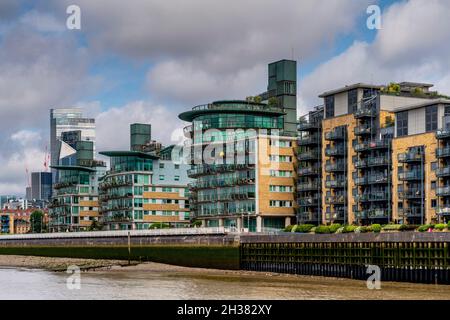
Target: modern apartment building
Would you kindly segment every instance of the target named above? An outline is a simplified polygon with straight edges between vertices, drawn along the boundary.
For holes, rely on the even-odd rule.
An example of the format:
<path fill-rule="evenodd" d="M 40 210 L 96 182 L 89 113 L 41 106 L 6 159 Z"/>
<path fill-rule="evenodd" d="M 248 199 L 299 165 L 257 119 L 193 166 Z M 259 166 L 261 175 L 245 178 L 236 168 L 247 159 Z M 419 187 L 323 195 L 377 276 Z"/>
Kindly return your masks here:
<path fill-rule="evenodd" d="M 153 224 L 165 224 L 175 227 L 190 224 L 190 218 L 187 185 L 189 181 L 187 174 L 187 165 L 177 162 L 172 147 L 162 148 L 161 144 L 151 140 L 151 126 L 146 124 L 131 124 L 130 151 L 110 151 L 100 152 L 100 154 L 110 157 L 110 169 L 101 180 L 100 191 L 102 221 L 107 230 L 147 229 Z"/>
<path fill-rule="evenodd" d="M 437 220 L 436 210 L 445 215 L 446 199 L 443 192 L 448 184 L 442 169 L 438 178 L 433 168 L 444 168 L 447 162 L 436 149 L 440 146 L 446 148 L 445 139 L 435 131 L 439 128 L 444 128 L 445 99 L 439 99 L 437 92 L 430 91 L 430 84 L 404 82 L 399 84 L 384 86 L 376 86 L 359 83 L 323 93 L 319 96 L 324 99 L 323 111 L 319 108 L 309 114 L 307 119 L 301 119 L 299 126 L 299 181 L 307 181 L 316 182 L 317 171 L 301 171 L 304 166 L 308 168 L 315 163 L 320 164 L 321 192 L 317 192 L 318 188 L 310 190 L 300 182 L 298 186 L 298 199 L 300 206 L 300 220 L 312 222 L 316 219 L 308 219 L 313 213 L 322 212 L 322 223 L 357 223 L 361 224 L 397 222 L 410 223 L 422 223 Z M 321 147 L 320 156 L 314 159 L 310 151 Z M 317 203 L 317 197 L 321 203 L 321 209 Z M 323 113 L 323 120 L 317 120 Z"/>
<path fill-rule="evenodd" d="M 179 114 L 180 119 L 192 123 L 183 129 L 188 139 L 186 147 L 191 168 L 187 175 L 196 180 L 189 185 L 191 211 L 196 219 L 201 221 L 204 226 L 221 226 L 241 228 L 247 228 L 251 231 L 261 231 L 265 228 L 281 228 L 290 223 L 296 212 L 295 191 L 296 169 L 295 149 L 296 133 L 296 61 L 282 60 L 268 65 L 268 90 L 255 98 L 246 100 L 223 100 L 195 107 L 190 111 Z"/>
<path fill-rule="evenodd" d="M 91 118 L 84 118 L 81 108 L 61 108 L 59 109 L 50 109 L 50 154 L 51 158 L 50 160 L 51 166 L 55 166 L 61 164 L 60 159 L 64 152 L 60 152 L 66 147 L 66 142 L 63 142 L 63 133 L 70 131 L 79 131 L 81 141 L 89 141 L 93 142 L 94 150 L 95 152 L 95 119 Z M 53 176 L 53 183 L 57 183 L 57 177 L 56 170 L 52 170 Z"/>
<path fill-rule="evenodd" d="M 93 159 L 93 141 L 78 141 L 76 144 L 76 165 L 56 165 L 51 167 L 58 172 L 59 178 L 58 182 L 53 185 L 54 193 L 49 208 L 49 232 L 82 231 L 86 230 L 93 224 L 93 220 L 99 222 L 100 214 L 98 195 L 98 189 L 99 179 L 106 173 L 106 167 L 105 162 Z"/>

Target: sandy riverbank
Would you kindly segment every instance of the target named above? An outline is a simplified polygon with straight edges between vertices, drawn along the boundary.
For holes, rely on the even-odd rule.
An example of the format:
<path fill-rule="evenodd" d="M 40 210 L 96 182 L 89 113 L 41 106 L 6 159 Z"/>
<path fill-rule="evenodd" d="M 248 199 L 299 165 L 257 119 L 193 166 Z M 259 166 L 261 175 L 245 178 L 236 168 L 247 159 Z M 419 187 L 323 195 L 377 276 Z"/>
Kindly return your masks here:
<path fill-rule="evenodd" d="M 11 255 L 0 255 L 0 267 L 13 267 L 33 269 L 41 269 L 53 271 L 65 271 L 69 266 L 74 265 L 78 266 L 82 270 L 108 269 L 114 267 L 129 266 L 128 261 L 120 260 L 86 259 L 70 258 L 48 257 L 29 256 Z M 131 262 L 131 266 L 136 265 L 138 262 Z"/>

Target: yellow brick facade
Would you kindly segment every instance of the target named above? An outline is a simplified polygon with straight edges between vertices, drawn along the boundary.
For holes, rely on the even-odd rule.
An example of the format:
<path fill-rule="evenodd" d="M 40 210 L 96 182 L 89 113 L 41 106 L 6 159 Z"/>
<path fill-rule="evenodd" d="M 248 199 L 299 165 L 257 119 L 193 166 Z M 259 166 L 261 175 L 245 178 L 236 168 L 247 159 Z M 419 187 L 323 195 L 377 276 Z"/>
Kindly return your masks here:
<path fill-rule="evenodd" d="M 424 146 L 425 155 L 424 164 L 425 179 L 424 181 L 425 195 L 424 199 L 425 203 L 425 219 L 424 223 L 430 223 L 436 220 L 436 208 L 432 208 L 432 202 L 437 201 L 436 190 L 431 188 L 432 182 L 436 182 L 437 186 L 437 179 L 435 171 L 431 169 L 432 163 L 437 161 L 435 153 L 437 146 L 437 142 L 434 132 L 426 133 L 402 137 L 394 138 L 392 144 L 392 163 L 393 199 L 393 219 L 396 220 L 402 219 L 399 213 L 398 203 L 403 201 L 399 196 L 399 185 L 404 184 L 398 179 L 399 167 L 404 166 L 398 161 L 399 154 L 406 153 L 409 148 L 417 146 Z"/>

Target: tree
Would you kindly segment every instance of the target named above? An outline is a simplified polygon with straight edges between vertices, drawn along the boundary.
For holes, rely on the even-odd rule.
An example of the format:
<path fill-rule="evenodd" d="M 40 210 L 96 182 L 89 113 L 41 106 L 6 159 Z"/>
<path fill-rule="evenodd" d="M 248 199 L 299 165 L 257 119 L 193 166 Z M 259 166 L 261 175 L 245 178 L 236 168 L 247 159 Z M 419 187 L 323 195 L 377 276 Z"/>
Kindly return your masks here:
<path fill-rule="evenodd" d="M 88 229 L 88 231 L 101 231 L 103 227 L 98 221 L 94 219 L 91 224 Z"/>
<path fill-rule="evenodd" d="M 257 103 L 261 103 L 262 99 L 261 96 L 255 96 L 253 99 L 254 102 Z"/>
<path fill-rule="evenodd" d="M 30 217 L 31 231 L 33 233 L 42 233 L 45 228 L 43 219 L 44 217 L 43 211 L 37 210 L 33 212 Z"/>
<path fill-rule="evenodd" d="M 271 97 L 270 99 L 269 97 L 268 104 L 270 106 L 276 106 L 278 103 L 278 101 L 276 97 Z"/>

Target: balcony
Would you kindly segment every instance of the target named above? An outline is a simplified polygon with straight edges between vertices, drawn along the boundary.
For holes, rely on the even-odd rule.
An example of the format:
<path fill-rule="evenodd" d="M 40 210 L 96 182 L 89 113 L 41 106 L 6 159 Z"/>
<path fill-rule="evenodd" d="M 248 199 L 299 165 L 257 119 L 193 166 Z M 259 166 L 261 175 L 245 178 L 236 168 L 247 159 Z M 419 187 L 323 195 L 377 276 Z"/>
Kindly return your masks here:
<path fill-rule="evenodd" d="M 297 190 L 300 191 L 315 191 L 320 190 L 321 186 L 320 187 L 320 183 L 301 183 L 301 182 L 297 184 Z"/>
<path fill-rule="evenodd" d="M 331 205 L 338 204 L 344 204 L 345 202 L 345 197 L 343 195 L 340 195 L 336 196 L 330 196 L 325 198 L 325 203 L 328 204 L 333 204 Z"/>
<path fill-rule="evenodd" d="M 398 154 L 398 161 L 402 163 L 420 162 L 424 160 L 424 155 L 420 153 L 416 152 L 408 152 L 406 153 Z"/>
<path fill-rule="evenodd" d="M 358 202 L 370 202 L 385 201 L 389 201 L 390 198 L 388 193 L 382 191 L 380 192 L 375 192 L 369 193 L 359 194 L 355 196 L 355 200 Z"/>
<path fill-rule="evenodd" d="M 345 188 L 346 184 L 346 180 L 342 179 L 337 179 L 339 180 L 331 180 L 325 181 L 325 187 L 328 188 L 337 189 L 341 188 Z"/>
<path fill-rule="evenodd" d="M 318 206 L 320 202 L 318 201 L 320 200 L 318 196 L 314 196 L 310 197 L 303 197 L 298 200 L 298 202 L 299 206 L 306 207 L 316 207 Z"/>
<path fill-rule="evenodd" d="M 369 180 L 367 180 L 369 184 L 385 184 L 390 182 L 390 176 L 387 176 L 383 174 L 379 175 L 380 174 L 369 174 L 368 179 Z"/>
<path fill-rule="evenodd" d="M 387 156 L 381 156 L 379 157 L 369 157 L 367 161 L 368 163 L 368 167 L 385 166 L 389 165 L 390 163 L 388 162 L 390 162 Z"/>
<path fill-rule="evenodd" d="M 436 171 L 436 176 L 441 177 L 443 177 L 450 176 L 450 167 L 441 167 L 443 168 L 438 168 Z"/>
<path fill-rule="evenodd" d="M 412 207 L 414 208 L 404 208 L 398 209 L 399 216 L 414 217 L 420 217 L 425 216 L 425 210 L 422 208 L 416 207 Z"/>
<path fill-rule="evenodd" d="M 443 147 L 445 148 L 440 148 L 436 149 L 436 157 L 441 158 L 450 157 L 450 147 Z"/>
<path fill-rule="evenodd" d="M 377 140 L 373 141 L 365 142 L 355 145 L 354 149 L 356 152 L 360 152 L 373 150 L 378 149 L 384 149 L 389 148 L 390 144 L 390 141 L 388 140 Z"/>
<path fill-rule="evenodd" d="M 422 172 L 415 170 L 411 171 L 410 171 L 399 173 L 398 174 L 398 179 L 402 181 L 419 181 L 423 179 L 423 175 Z"/>
<path fill-rule="evenodd" d="M 345 148 L 343 147 L 327 147 L 325 150 L 325 155 L 330 157 L 331 156 L 335 156 L 333 157 L 340 156 L 344 156 L 345 154 Z"/>
<path fill-rule="evenodd" d="M 302 152 L 297 154 L 297 159 L 301 161 L 315 160 L 317 161 L 321 159 L 320 152 L 319 154 L 318 150 L 310 150 L 308 151 Z"/>
<path fill-rule="evenodd" d="M 320 171 L 318 167 L 305 167 L 303 168 L 299 168 L 298 171 L 298 175 L 301 176 L 305 176 L 318 175 Z"/>
<path fill-rule="evenodd" d="M 355 212 L 355 216 L 360 219 L 378 219 L 385 218 L 389 217 L 390 213 L 390 210 L 381 208 L 382 209 L 370 209 L 357 211 Z"/>
<path fill-rule="evenodd" d="M 319 137 L 316 135 L 308 135 L 310 136 L 306 136 L 298 138 L 297 143 L 300 146 L 314 145 L 318 145 L 320 140 L 319 141 Z"/>
<path fill-rule="evenodd" d="M 309 131 L 316 130 L 320 129 L 321 126 L 321 122 L 304 122 L 302 123 L 298 123 L 297 126 L 297 130 L 302 131 Z"/>
<path fill-rule="evenodd" d="M 335 128 L 334 130 L 325 133 L 325 140 L 329 141 L 344 140 L 346 137 L 346 132 L 345 128 L 339 127 L 340 128 Z"/>
<path fill-rule="evenodd" d="M 365 135 L 373 133 L 372 132 L 372 127 L 368 125 L 359 125 L 361 126 L 356 126 L 354 129 L 354 134 L 357 136 Z"/>
<path fill-rule="evenodd" d="M 354 181 L 355 185 L 364 185 L 368 183 L 367 181 L 367 177 L 357 177 Z"/>
<path fill-rule="evenodd" d="M 447 206 L 443 205 L 445 206 L 441 208 L 436 211 L 437 214 L 441 216 L 450 216 L 450 206 Z"/>
<path fill-rule="evenodd" d="M 436 189 L 436 195 L 439 196 L 450 196 L 450 186 L 446 186 L 448 187 L 440 187 Z"/>
<path fill-rule="evenodd" d="M 359 169 L 367 167 L 367 160 L 357 160 L 354 164 L 355 168 Z"/>
<path fill-rule="evenodd" d="M 375 111 L 371 108 L 364 107 L 359 109 L 354 113 L 354 117 L 357 119 L 367 117 L 376 117 L 377 115 Z"/>
<path fill-rule="evenodd" d="M 300 208 L 299 213 L 299 219 L 304 223 L 316 223 L 319 221 L 321 221 L 321 217 L 316 213 L 318 212 L 312 212 L 305 210 L 306 211 L 302 211 L 302 208 Z"/>
<path fill-rule="evenodd" d="M 450 138 L 450 130 L 448 129 L 438 129 L 436 132 L 436 138 L 439 139 L 446 139 Z"/>
<path fill-rule="evenodd" d="M 400 191 L 398 194 L 400 199 L 420 199 L 423 197 L 423 193 L 418 189 L 409 189 L 405 191 Z"/>
<path fill-rule="evenodd" d="M 325 165 L 325 171 L 329 173 L 332 172 L 344 172 L 346 169 L 346 165 L 344 161 L 339 161 L 337 162 Z"/>
<path fill-rule="evenodd" d="M 245 170 L 249 169 L 254 168 L 254 165 L 250 164 L 224 164 L 222 165 L 219 164 L 215 165 L 197 165 L 193 168 L 187 170 L 187 173 L 188 177 L 194 178 L 199 176 L 227 172 L 232 172 L 241 170 Z"/>

